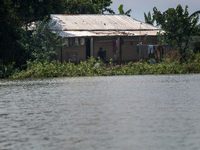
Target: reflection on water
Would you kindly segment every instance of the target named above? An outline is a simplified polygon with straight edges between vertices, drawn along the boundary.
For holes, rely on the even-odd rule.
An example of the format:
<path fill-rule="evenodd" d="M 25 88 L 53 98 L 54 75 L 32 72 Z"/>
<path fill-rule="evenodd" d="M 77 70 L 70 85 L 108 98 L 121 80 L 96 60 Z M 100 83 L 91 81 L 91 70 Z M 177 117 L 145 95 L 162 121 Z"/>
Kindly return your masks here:
<path fill-rule="evenodd" d="M 200 75 L 172 75 L 170 76 L 131 76 L 99 77 L 64 78 L 42 79 L 10 80 L 0 80 L 0 149 L 16 149 L 25 150 L 29 149 L 46 150 L 64 149 L 71 150 L 83 149 L 88 150 L 103 150 L 107 149 L 114 150 L 130 149 L 139 150 L 167 150 L 172 149 L 177 150 L 200 149 L 200 89 Z"/>

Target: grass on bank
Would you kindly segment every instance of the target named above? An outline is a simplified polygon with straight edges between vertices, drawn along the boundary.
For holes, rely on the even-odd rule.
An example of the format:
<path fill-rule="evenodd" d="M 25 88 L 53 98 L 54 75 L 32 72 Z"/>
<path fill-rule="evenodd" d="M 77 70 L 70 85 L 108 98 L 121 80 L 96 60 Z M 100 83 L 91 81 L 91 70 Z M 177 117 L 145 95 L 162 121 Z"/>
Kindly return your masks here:
<path fill-rule="evenodd" d="M 192 53 L 188 56 L 187 61 L 181 64 L 178 58 L 173 58 L 165 56 L 165 57 L 161 62 L 151 65 L 148 60 L 147 62 L 143 61 L 133 63 L 133 62 L 123 65 L 115 65 L 113 66 L 111 61 L 109 64 L 105 64 L 102 62 L 98 60 L 98 61 L 93 58 L 89 59 L 88 61 L 80 62 L 80 63 L 76 65 L 73 63 L 69 63 L 65 62 L 61 63 L 58 61 L 51 61 L 53 62 L 46 61 L 43 63 L 35 61 L 31 62 L 27 62 L 27 69 L 20 72 L 15 72 L 12 76 L 11 74 L 10 78 L 26 78 L 49 77 L 66 77 L 89 76 L 102 76 L 125 75 L 150 75 L 155 74 L 153 75 L 166 74 L 183 74 L 196 73 L 200 73 L 200 54 L 198 53 L 196 54 Z"/>

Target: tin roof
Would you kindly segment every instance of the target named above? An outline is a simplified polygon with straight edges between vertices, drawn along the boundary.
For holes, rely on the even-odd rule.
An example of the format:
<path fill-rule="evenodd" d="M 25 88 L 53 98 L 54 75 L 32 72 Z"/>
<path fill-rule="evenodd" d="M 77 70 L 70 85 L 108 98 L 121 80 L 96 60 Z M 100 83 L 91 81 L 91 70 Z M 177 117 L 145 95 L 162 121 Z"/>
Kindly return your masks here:
<path fill-rule="evenodd" d="M 142 32 L 138 31 L 60 31 L 60 36 L 63 37 L 87 37 L 104 36 L 131 36 L 148 35 L 156 35 L 157 33 L 157 31 L 140 31 Z M 55 32 L 54 30 L 53 32 Z"/>
<path fill-rule="evenodd" d="M 61 30 L 60 36 L 64 36 L 67 34 L 68 37 L 83 36 L 113 36 L 117 35 L 124 36 L 130 36 L 146 34 L 149 35 L 156 35 L 156 34 L 160 29 L 156 27 L 151 25 L 131 18 L 125 15 L 117 15 L 93 14 L 69 15 L 63 14 L 64 15 L 51 14 L 52 22 L 56 21 L 57 23 L 50 29 L 55 31 L 57 30 Z"/>

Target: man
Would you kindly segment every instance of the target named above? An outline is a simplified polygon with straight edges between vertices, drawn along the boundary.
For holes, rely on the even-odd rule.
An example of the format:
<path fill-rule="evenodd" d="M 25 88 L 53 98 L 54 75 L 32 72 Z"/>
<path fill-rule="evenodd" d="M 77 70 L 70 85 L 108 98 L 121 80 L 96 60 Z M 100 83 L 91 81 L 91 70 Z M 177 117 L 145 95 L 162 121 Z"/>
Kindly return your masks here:
<path fill-rule="evenodd" d="M 102 47 L 100 47 L 100 50 L 98 52 L 98 58 L 99 56 L 101 60 L 105 63 L 106 63 L 105 56 L 105 51 L 102 51 Z"/>

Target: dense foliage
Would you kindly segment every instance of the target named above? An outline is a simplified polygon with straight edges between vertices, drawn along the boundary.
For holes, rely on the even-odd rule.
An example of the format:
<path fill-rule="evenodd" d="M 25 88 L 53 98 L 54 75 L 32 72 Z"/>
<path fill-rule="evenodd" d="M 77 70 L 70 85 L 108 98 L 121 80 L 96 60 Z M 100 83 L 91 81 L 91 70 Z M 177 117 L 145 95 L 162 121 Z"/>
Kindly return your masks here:
<path fill-rule="evenodd" d="M 183 58 L 185 59 L 186 55 L 186 50 L 188 46 L 189 40 L 192 35 L 196 35 L 197 32 L 198 34 L 198 29 L 197 25 L 199 18 L 196 14 L 192 16 L 190 16 L 187 9 L 188 9 L 188 6 L 185 7 L 185 9 L 184 11 L 181 5 L 178 5 L 176 9 L 172 8 L 170 8 L 164 12 L 162 14 L 160 11 L 159 12 L 155 6 L 153 10 L 154 14 L 153 17 L 156 21 L 157 25 L 160 25 L 164 33 L 162 33 L 163 41 L 165 43 L 172 44 L 180 48 L 180 52 L 181 52 Z"/>
<path fill-rule="evenodd" d="M 16 42 L 21 46 L 21 48 L 26 50 L 27 54 L 32 61 L 34 60 L 42 62 L 45 60 L 50 60 L 50 57 L 56 56 L 56 50 L 55 52 L 56 47 L 62 47 L 62 45 L 60 41 L 61 39 L 59 36 L 59 31 L 58 31 L 54 33 L 50 32 L 50 27 L 55 25 L 56 22 L 51 23 L 51 19 L 50 21 L 47 16 L 43 21 L 35 23 L 35 28 L 33 33 L 29 36 L 26 34 L 24 30 L 22 30 L 21 35 L 22 38 Z"/>
<path fill-rule="evenodd" d="M 153 25 L 155 20 L 151 15 L 150 11 L 149 10 L 148 15 L 144 12 L 145 23 L 147 23 Z"/>
<path fill-rule="evenodd" d="M 82 62 L 77 65 L 70 63 L 61 63 L 57 61 L 50 62 L 49 59 L 56 55 L 55 47 L 62 46 L 60 43 L 59 33 L 50 33 L 49 30 L 51 24 L 49 24 L 50 14 L 59 14 L 63 13 L 74 14 L 102 14 L 106 12 L 114 14 L 114 12 L 108 7 L 112 4 L 112 0 L 1 0 L 0 3 L 0 77 L 7 77 L 12 75 L 13 78 L 28 77 L 46 77 L 77 76 L 109 75 L 123 75 L 146 74 L 196 73 L 199 73 L 200 64 L 199 47 L 199 42 L 196 43 L 194 50 L 197 54 L 188 59 L 191 53 L 187 57 L 186 51 L 189 39 L 192 35 L 200 35 L 200 28 L 197 24 L 199 17 L 198 15 L 200 11 L 194 12 L 190 17 L 186 7 L 184 11 L 179 4 L 176 9 L 170 8 L 166 11 L 162 13 L 155 8 L 153 9 L 154 14 L 152 19 L 150 13 L 145 17 L 152 23 L 155 19 L 157 23 L 165 31 L 162 36 L 164 40 L 163 43 L 173 44 L 180 48 L 182 56 L 183 56 L 185 61 L 180 62 L 176 60 L 172 61 L 167 61 L 165 60 L 155 65 L 150 65 L 146 62 L 130 63 L 126 65 L 106 65 L 91 58 L 88 62 Z M 120 5 L 119 9 L 119 13 L 122 14 L 130 15 L 131 9 L 126 12 L 123 9 L 123 5 Z M 28 30 L 33 22 L 37 22 L 34 31 Z"/>
<path fill-rule="evenodd" d="M 112 3 L 112 1 L 110 0 L 66 0 L 63 6 L 64 6 L 64 12 L 62 13 L 73 14 L 103 14 L 104 12 L 115 13 L 109 8 L 108 8 Z"/>
<path fill-rule="evenodd" d="M 115 12 L 110 8 L 108 7 L 112 4 L 112 0 L 92 0 L 92 2 L 97 9 L 98 9 L 98 13 L 103 14 L 104 12 L 108 12 L 112 14 Z"/>
<path fill-rule="evenodd" d="M 35 58 L 41 55 L 42 50 L 45 56 L 40 56 L 40 58 L 45 58 L 42 60 L 46 60 L 46 56 L 53 52 L 52 46 L 47 46 L 48 41 L 44 41 L 44 32 L 40 32 L 46 30 L 38 30 L 37 34 L 33 34 L 36 32 L 30 32 L 28 29 L 32 22 L 40 21 L 45 20 L 46 16 L 50 17 L 50 14 L 59 14 L 63 13 L 74 14 L 94 14 L 103 13 L 107 11 L 111 13 L 115 13 L 109 8 L 112 2 L 111 0 L 1 0 L 0 3 L 0 64 L 5 65 L 12 64 L 12 62 L 15 62 L 15 67 L 22 69 L 27 60 Z M 38 40 L 42 38 L 42 41 Z M 42 47 L 41 45 L 47 45 Z M 40 35 L 40 38 L 37 37 Z M 45 39 L 48 40 L 48 38 Z"/>
<path fill-rule="evenodd" d="M 119 10 L 119 14 L 124 14 L 130 17 L 130 12 L 133 10 L 129 9 L 128 11 L 124 12 L 123 7 L 123 5 L 121 4 L 118 9 Z"/>
<path fill-rule="evenodd" d="M 165 57 L 162 62 L 152 65 L 148 62 L 144 62 L 142 61 L 135 63 L 130 62 L 130 63 L 122 65 L 113 65 L 111 60 L 110 64 L 105 64 L 100 61 L 96 61 L 95 59 L 91 58 L 88 62 L 84 61 L 85 62 L 80 62 L 80 64 L 76 65 L 72 63 L 61 63 L 58 61 L 51 61 L 53 62 L 46 61 L 43 63 L 37 61 L 29 62 L 28 61 L 28 65 L 27 69 L 17 73 L 16 73 L 10 77 L 12 78 L 16 78 L 47 77 L 66 77 L 89 76 L 102 76 L 125 75 L 148 75 L 155 74 L 153 75 L 164 74 L 181 74 L 196 73 L 200 73 L 200 55 L 199 53 L 195 54 L 191 52 L 188 56 L 187 61 L 181 64 L 178 58 L 173 59 L 168 57 Z"/>

